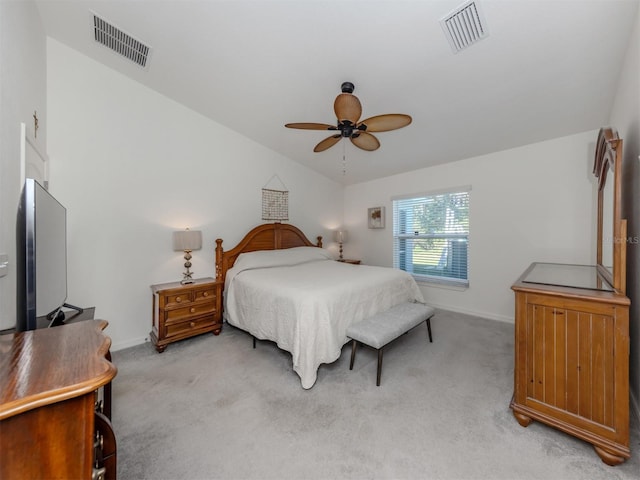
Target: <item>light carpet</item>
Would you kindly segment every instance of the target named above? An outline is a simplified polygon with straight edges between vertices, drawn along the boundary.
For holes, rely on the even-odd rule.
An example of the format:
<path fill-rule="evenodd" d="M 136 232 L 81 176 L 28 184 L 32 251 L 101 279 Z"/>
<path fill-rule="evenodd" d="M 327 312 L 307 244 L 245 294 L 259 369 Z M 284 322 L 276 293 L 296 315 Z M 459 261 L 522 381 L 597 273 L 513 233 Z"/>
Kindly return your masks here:
<path fill-rule="evenodd" d="M 149 343 L 112 353 L 119 372 L 113 383 L 113 421 L 118 443 L 118 479 L 483 479 L 608 480 L 640 478 L 640 443 L 637 421 L 632 421 L 631 460 L 612 468 L 602 462 L 590 444 L 534 421 L 527 429 L 519 426 L 508 407 L 513 389 L 514 325 L 440 310 L 432 319 L 434 342 L 429 343 L 424 323 L 386 347 L 380 388 L 375 385 L 377 354 L 373 349 L 359 347 L 353 372 L 349 370 L 350 344 L 344 346 L 340 360 L 320 367 L 316 384 L 305 391 L 291 366 L 291 356 L 270 342 L 260 341 L 254 351 L 249 334 L 225 324 L 220 336 L 208 334 L 169 345 L 161 355 Z"/>

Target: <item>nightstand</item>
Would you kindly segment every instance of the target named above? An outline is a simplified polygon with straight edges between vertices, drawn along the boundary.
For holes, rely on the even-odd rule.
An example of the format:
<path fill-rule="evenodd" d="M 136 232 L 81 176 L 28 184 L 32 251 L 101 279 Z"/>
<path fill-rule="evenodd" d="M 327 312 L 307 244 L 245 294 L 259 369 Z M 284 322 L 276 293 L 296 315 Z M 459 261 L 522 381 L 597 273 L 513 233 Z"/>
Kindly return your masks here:
<path fill-rule="evenodd" d="M 222 326 L 221 305 L 223 284 L 212 278 L 196 279 L 193 283 L 183 285 L 179 282 L 151 285 L 153 296 L 153 321 L 150 337 L 158 352 L 162 353 L 168 344 L 203 333 L 212 332 L 216 335 L 220 333 Z"/>
<path fill-rule="evenodd" d="M 338 259 L 337 261 L 350 264 L 359 265 L 361 262 L 361 260 L 353 259 Z"/>

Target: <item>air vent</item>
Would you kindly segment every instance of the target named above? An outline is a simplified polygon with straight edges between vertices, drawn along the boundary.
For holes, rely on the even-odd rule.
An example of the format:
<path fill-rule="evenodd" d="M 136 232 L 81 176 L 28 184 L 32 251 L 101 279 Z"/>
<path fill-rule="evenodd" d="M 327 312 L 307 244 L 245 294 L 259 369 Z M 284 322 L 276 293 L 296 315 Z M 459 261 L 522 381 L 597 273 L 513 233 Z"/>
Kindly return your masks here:
<path fill-rule="evenodd" d="M 442 27 L 454 53 L 456 53 L 470 46 L 488 35 L 485 24 L 484 17 L 477 1 L 468 1 L 444 17 L 440 21 Z"/>
<path fill-rule="evenodd" d="M 94 37 L 97 42 L 107 47 L 137 64 L 142 67 L 146 67 L 147 62 L 150 51 L 150 48 L 126 33 L 96 15 L 93 15 L 94 31 Z"/>

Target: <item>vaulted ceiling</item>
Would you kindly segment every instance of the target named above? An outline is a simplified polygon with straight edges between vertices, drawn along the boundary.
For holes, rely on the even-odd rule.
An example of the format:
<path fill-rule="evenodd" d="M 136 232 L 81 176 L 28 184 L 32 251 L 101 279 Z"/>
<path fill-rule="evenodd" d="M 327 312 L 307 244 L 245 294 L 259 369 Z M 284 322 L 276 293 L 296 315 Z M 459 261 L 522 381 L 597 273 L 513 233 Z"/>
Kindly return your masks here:
<path fill-rule="evenodd" d="M 598 128 L 607 121 L 629 37 L 636 18 L 639 0 L 477 0 L 488 36 L 455 54 L 439 21 L 465 2 L 461 0 L 368 1 L 360 0 L 232 0 L 138 0 L 134 1 L 38 0 L 38 6 L 47 35 L 227 127 L 338 182 L 350 184 Z M 285 129 L 284 124 L 291 122 L 337 123 L 332 105 L 343 81 L 351 81 L 362 104 L 362 118 L 388 113 L 409 113 L 414 121 L 402 129 L 376 134 L 382 146 L 374 152 L 359 150 L 347 138 L 322 153 L 313 153 L 313 147 L 331 132 Z M 93 14 L 151 47 L 146 67 L 141 67 L 96 42 L 93 35 Z"/>

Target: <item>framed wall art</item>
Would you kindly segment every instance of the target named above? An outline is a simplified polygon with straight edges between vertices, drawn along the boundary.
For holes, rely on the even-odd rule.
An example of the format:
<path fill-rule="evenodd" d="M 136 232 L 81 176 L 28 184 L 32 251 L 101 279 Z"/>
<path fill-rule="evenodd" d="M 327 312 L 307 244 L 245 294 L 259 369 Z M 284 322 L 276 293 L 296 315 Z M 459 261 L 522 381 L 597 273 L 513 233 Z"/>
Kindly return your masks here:
<path fill-rule="evenodd" d="M 382 207 L 373 207 L 368 209 L 368 228 L 373 229 L 380 229 L 385 228 L 385 207 L 381 206 Z"/>

